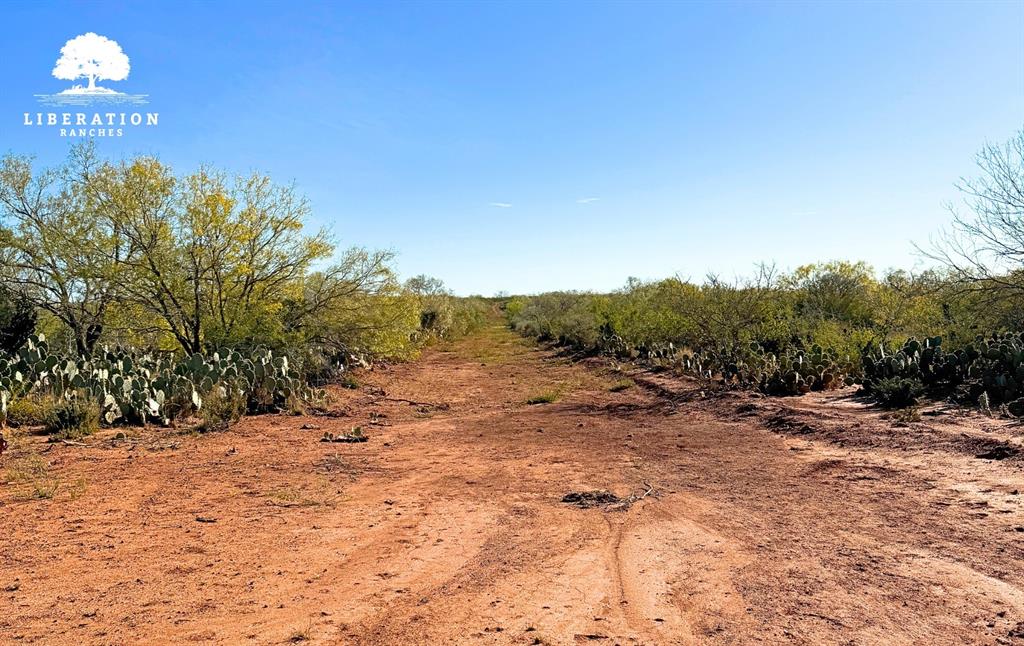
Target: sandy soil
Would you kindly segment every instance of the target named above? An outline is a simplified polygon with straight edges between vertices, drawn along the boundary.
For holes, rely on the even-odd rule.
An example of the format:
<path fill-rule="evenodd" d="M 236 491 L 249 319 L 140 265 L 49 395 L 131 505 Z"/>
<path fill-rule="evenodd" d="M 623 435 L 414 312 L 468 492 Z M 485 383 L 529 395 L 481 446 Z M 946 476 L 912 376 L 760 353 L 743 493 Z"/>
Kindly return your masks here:
<path fill-rule="evenodd" d="M 198 436 L 160 429 L 93 436 L 82 446 L 45 443 L 41 438 L 19 437 L 2 459 L 7 474 L 0 488 L 0 644 L 283 644 L 1024 644 L 1024 429 L 980 416 L 945 410 L 908 423 L 886 418 L 846 392 L 784 400 L 701 392 L 695 383 L 665 375 L 632 374 L 636 385 L 611 392 L 622 376 L 599 362 L 571 364 L 495 328 L 446 348 L 431 349 L 418 361 L 362 374 L 358 390 L 338 390 L 335 416 L 248 418 L 227 432 Z M 570 491 L 606 489 L 634 503 L 581 508 L 560 501 Z M 371 437 L 363 444 L 320 443 L 323 432 L 345 432 L 357 424 Z M 527 406 L 526 399 L 549 392 L 556 402 Z"/>

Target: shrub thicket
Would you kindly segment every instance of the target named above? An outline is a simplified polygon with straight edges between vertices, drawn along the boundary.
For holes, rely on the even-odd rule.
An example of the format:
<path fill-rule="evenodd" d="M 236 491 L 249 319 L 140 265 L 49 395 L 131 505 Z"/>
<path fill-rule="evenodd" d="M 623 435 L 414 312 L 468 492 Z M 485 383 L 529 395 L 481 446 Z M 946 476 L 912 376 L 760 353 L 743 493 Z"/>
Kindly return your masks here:
<path fill-rule="evenodd" d="M 1018 333 L 982 334 L 978 331 L 1013 329 L 1017 309 L 1004 300 L 997 308 L 958 288 L 955 279 L 935 270 L 917 276 L 893 271 L 879 278 L 863 263 L 833 262 L 802 267 L 792 274 L 777 277 L 763 269 L 755 279 L 729 284 L 713 279 L 698 285 L 675 279 L 647 283 L 632 281 L 623 289 L 610 294 L 559 292 L 510 299 L 504 307 L 511 326 L 525 335 L 548 341 L 580 354 L 604 353 L 621 359 L 640 360 L 653 366 L 674 368 L 728 385 L 751 387 L 772 395 L 794 395 L 862 383 L 864 391 L 890 406 L 907 406 L 924 396 L 976 403 L 984 392 L 993 404 L 1007 404 L 1011 410 L 1024 407 L 1024 347 Z"/>

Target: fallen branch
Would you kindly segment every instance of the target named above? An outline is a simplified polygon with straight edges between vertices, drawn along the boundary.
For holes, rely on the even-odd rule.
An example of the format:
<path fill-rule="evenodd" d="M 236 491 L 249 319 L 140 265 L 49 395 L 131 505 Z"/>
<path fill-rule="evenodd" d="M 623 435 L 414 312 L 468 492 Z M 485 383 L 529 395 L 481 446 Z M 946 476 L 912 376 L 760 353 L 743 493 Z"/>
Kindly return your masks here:
<path fill-rule="evenodd" d="M 386 401 L 398 402 L 405 403 L 416 406 L 422 406 L 434 408 L 442 410 L 446 410 L 450 407 L 448 403 L 424 402 L 402 398 L 390 397 L 386 397 L 382 398 Z"/>
<path fill-rule="evenodd" d="M 632 494 L 628 497 L 616 505 L 615 508 L 624 510 L 629 508 L 633 504 L 655 493 L 654 487 L 648 483 L 644 482 L 643 485 L 648 488 L 641 494 Z"/>

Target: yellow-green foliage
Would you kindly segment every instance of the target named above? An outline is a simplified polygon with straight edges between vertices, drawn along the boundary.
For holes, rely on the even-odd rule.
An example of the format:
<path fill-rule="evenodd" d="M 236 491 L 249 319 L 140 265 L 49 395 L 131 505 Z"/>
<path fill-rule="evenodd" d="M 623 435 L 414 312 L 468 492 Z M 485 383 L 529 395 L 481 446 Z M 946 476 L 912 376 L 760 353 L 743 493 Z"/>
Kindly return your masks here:
<path fill-rule="evenodd" d="M 418 328 L 419 314 L 416 300 L 403 293 L 363 297 L 355 301 L 363 303 L 363 307 L 347 311 L 336 319 L 338 330 L 351 343 L 371 356 L 389 359 L 407 359 L 415 357 L 418 349 L 410 340 Z"/>
<path fill-rule="evenodd" d="M 417 347 L 414 339 L 420 323 L 420 305 L 417 297 L 401 285 L 391 266 L 393 254 L 389 252 L 372 252 L 357 247 L 346 251 L 339 262 L 325 271 L 313 273 L 304 279 L 301 288 L 282 310 L 284 344 L 301 352 L 313 347 L 323 347 L 327 354 L 342 355 L 347 360 L 354 356 L 365 359 L 406 359 L 416 355 Z"/>
<path fill-rule="evenodd" d="M 5 261 L 0 280 L 33 285 L 30 296 L 41 315 L 35 330 L 46 333 L 57 347 L 73 347 L 83 356 L 105 344 L 199 353 L 222 349 L 263 346 L 307 352 L 369 357 L 407 357 L 415 353 L 420 304 L 403 290 L 392 270 L 393 253 L 352 249 L 337 253 L 328 232 L 307 227 L 313 207 L 289 185 L 281 185 L 258 173 L 238 177 L 208 166 L 181 174 L 155 157 L 137 156 L 113 162 L 99 159 L 94 145 L 75 146 L 59 169 L 38 169 L 29 157 L 10 155 L 0 160 L 0 255 Z"/>
<path fill-rule="evenodd" d="M 355 365 L 364 365 L 376 361 L 402 361 L 416 358 L 420 347 L 415 338 L 419 319 L 415 299 L 400 292 L 391 294 L 355 295 L 344 299 L 344 303 L 319 311 L 313 316 L 306 317 L 302 329 L 288 334 L 282 343 L 281 353 L 289 356 L 305 379 L 318 384 L 345 378 L 347 369 Z"/>
<path fill-rule="evenodd" d="M 530 397 L 527 400 L 527 404 L 533 405 L 553 403 L 559 399 L 559 393 L 555 391 L 547 391 Z"/>
<path fill-rule="evenodd" d="M 112 346 L 141 347 L 162 351 L 174 351 L 180 349 L 178 342 L 162 323 L 160 318 L 139 305 L 128 302 L 114 302 L 108 307 L 104 320 L 103 342 Z M 54 333 L 46 332 L 48 338 L 59 338 L 59 331 L 54 329 Z"/>
<path fill-rule="evenodd" d="M 514 328 L 527 336 L 532 336 L 580 349 L 594 348 L 599 345 L 608 316 L 608 297 L 589 293 L 575 292 L 550 292 L 530 298 L 515 317 L 511 321 Z"/>
<path fill-rule="evenodd" d="M 77 439 L 93 433 L 99 428 L 100 414 L 99 405 L 90 397 L 84 395 L 74 397 L 68 400 L 59 400 L 49 409 L 45 422 L 45 429 L 47 433 L 63 439 Z"/>
<path fill-rule="evenodd" d="M 51 412 L 55 404 L 54 398 L 47 396 L 38 396 L 34 394 L 18 398 L 8 404 L 6 424 L 16 427 L 44 426 L 50 418 Z"/>
<path fill-rule="evenodd" d="M 420 313 L 419 327 L 416 335 L 419 340 L 428 342 L 437 339 L 451 339 L 464 336 L 482 327 L 492 309 L 491 304 L 481 297 L 457 297 L 451 294 L 439 279 L 420 275 L 406 281 L 405 286 L 407 292 L 416 298 Z"/>
<path fill-rule="evenodd" d="M 504 310 L 507 316 L 512 320 L 516 319 L 521 314 L 523 310 L 528 304 L 528 299 L 521 297 L 513 297 L 504 304 Z"/>
<path fill-rule="evenodd" d="M 610 296 L 605 303 L 610 330 L 638 345 L 645 345 L 661 341 L 681 341 L 694 338 L 697 332 L 695 323 L 687 314 L 700 296 L 700 290 L 695 286 L 674 278 L 651 283 L 632 282 L 623 290 Z"/>
<path fill-rule="evenodd" d="M 493 305 L 481 297 L 473 296 L 469 297 L 452 297 L 451 305 L 452 309 L 452 323 L 449 329 L 449 338 L 465 336 L 482 328 L 486 325 L 489 316 L 493 310 Z"/>
<path fill-rule="evenodd" d="M 525 335 L 551 341 L 585 352 L 600 351 L 635 357 L 667 357 L 689 347 L 709 356 L 740 358 L 754 342 L 762 351 L 809 350 L 816 346 L 843 359 L 855 362 L 870 345 L 894 339 L 901 343 L 908 337 L 940 334 L 949 338 L 951 344 L 968 341 L 980 330 L 1003 329 L 1012 322 L 1011 308 L 986 307 L 955 289 L 944 275 L 932 271 L 916 276 L 894 270 L 879 278 L 867 264 L 836 261 L 800 267 L 794 273 L 777 277 L 764 268 L 752 279 L 728 283 L 712 278 L 699 285 L 674 278 L 652 282 L 630 281 L 624 289 L 608 294 L 553 292 L 527 298 L 517 297 L 506 302 L 505 311 L 512 327 Z"/>
<path fill-rule="evenodd" d="M 635 383 L 632 379 L 626 378 L 617 381 L 612 384 L 609 388 L 609 392 L 620 392 L 626 390 L 635 386 Z"/>

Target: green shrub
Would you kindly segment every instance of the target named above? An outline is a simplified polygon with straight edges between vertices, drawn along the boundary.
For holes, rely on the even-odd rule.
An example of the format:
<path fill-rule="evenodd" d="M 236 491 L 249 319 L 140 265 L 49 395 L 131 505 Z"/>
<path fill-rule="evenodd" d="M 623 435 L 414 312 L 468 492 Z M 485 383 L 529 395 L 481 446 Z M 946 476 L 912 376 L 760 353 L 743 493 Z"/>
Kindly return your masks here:
<path fill-rule="evenodd" d="M 976 406 L 984 392 L 997 407 L 1014 401 L 1012 412 L 1024 410 L 1024 351 L 1024 335 L 1020 334 L 1024 315 L 1011 315 L 1023 303 L 1006 299 L 997 306 L 961 290 L 940 270 L 917 275 L 892 270 L 879 278 L 867 264 L 837 261 L 805 266 L 781 277 L 765 266 L 752 278 L 726 282 L 712 276 L 697 284 L 677 278 L 648 282 L 631 279 L 624 288 L 611 293 L 557 292 L 507 299 L 504 308 L 510 327 L 525 336 L 555 344 L 579 354 L 599 353 L 640 363 L 652 369 L 672 369 L 732 388 L 756 388 L 771 396 L 795 395 L 862 384 L 865 394 L 873 395 L 879 380 L 887 379 L 876 396 L 885 405 L 902 406 L 923 396 L 956 399 Z M 983 330 L 1003 330 L 996 334 L 977 336 Z"/>
<path fill-rule="evenodd" d="M 245 414 L 247 406 L 247 400 L 244 393 L 221 385 L 213 389 L 204 401 L 200 411 L 201 421 L 197 428 L 201 432 L 211 432 L 225 430 L 235 423 Z"/>
<path fill-rule="evenodd" d="M 878 379 L 872 386 L 871 394 L 881 405 L 887 408 L 905 408 L 917 405 L 925 392 L 925 386 L 919 379 L 900 377 Z"/>
<path fill-rule="evenodd" d="M 56 402 L 48 412 L 45 427 L 46 433 L 61 439 L 77 439 L 94 433 L 99 428 L 100 412 L 98 404 L 85 396 L 74 396 L 69 400 Z"/>
<path fill-rule="evenodd" d="M 50 397 L 30 395 L 16 399 L 7 406 L 7 424 L 13 427 L 23 427 L 42 426 L 47 424 L 55 403 L 54 399 Z"/>
<path fill-rule="evenodd" d="M 452 339 L 464 336 L 482 327 L 493 307 L 486 300 L 478 296 L 464 297 L 456 297 L 446 288 L 441 280 L 422 275 L 406 280 L 405 290 L 415 298 L 419 311 L 419 325 L 414 336 L 418 341 L 425 342 L 440 339 Z"/>

